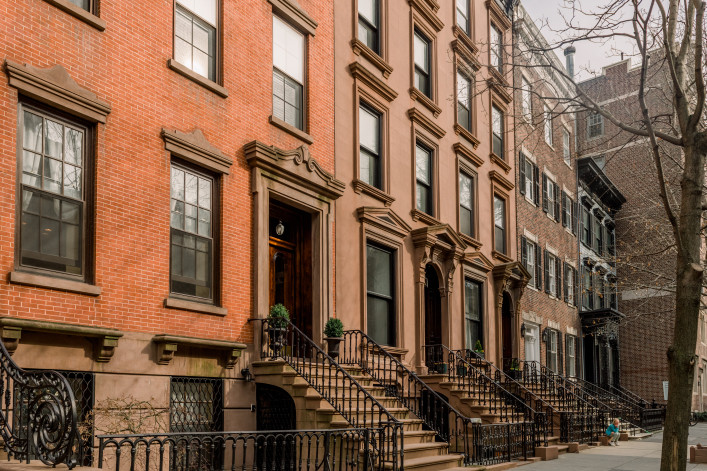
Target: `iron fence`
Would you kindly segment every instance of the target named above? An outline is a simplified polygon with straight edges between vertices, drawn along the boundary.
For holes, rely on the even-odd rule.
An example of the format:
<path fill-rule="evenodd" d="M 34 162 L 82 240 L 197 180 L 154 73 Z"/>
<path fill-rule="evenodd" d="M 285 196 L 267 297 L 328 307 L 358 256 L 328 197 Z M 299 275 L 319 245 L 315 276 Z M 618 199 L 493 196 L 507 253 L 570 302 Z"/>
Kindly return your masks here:
<path fill-rule="evenodd" d="M 276 470 L 280 471 L 319 470 L 343 471 L 354 470 L 378 471 L 384 468 L 384 458 L 369 444 L 385 434 L 382 428 L 355 428 L 349 429 L 276 431 L 272 432 L 209 432 L 121 435 L 99 435 L 99 468 L 106 468 L 116 471 L 123 469 L 134 471 L 168 470 L 173 471 L 209 471 L 225 469 L 233 471 Z M 203 458 L 220 456 L 224 457 L 222 461 Z"/>

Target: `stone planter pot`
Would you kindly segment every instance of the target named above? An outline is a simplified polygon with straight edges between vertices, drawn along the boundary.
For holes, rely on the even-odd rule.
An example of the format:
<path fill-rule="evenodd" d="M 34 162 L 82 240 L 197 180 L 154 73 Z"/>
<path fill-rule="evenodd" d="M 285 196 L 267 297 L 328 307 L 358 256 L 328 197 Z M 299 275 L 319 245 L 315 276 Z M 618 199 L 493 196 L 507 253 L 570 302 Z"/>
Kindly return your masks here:
<path fill-rule="evenodd" d="M 284 327 L 278 327 L 270 326 L 267 328 L 269 344 L 269 347 L 272 351 L 274 357 L 279 357 L 283 346 L 285 342 L 286 328 Z"/>
<path fill-rule="evenodd" d="M 340 345 L 343 340 L 343 337 L 325 337 L 324 339 L 327 343 L 327 351 L 330 356 L 335 359 L 339 357 Z"/>

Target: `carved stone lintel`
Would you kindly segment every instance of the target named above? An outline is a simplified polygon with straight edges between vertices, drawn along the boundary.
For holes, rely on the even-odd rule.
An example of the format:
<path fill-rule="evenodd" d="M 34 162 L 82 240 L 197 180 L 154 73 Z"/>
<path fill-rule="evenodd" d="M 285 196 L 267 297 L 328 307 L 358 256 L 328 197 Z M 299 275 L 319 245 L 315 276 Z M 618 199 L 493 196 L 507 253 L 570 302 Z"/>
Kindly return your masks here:
<path fill-rule="evenodd" d="M 153 337 L 153 341 L 157 347 L 157 364 L 166 365 L 170 364 L 174 357 L 179 345 L 192 346 L 199 348 L 206 349 L 215 350 L 223 352 L 223 360 L 225 369 L 233 369 L 246 345 L 241 343 L 221 340 L 205 339 L 190 337 L 161 334 Z"/>
<path fill-rule="evenodd" d="M 111 359 L 114 354 L 115 350 L 118 345 L 119 337 L 115 336 L 110 336 L 108 335 L 101 338 L 98 338 L 95 345 L 95 361 L 100 362 L 107 362 Z"/>
<path fill-rule="evenodd" d="M 157 349 L 158 347 L 157 356 L 157 360 L 158 364 L 162 365 L 166 365 L 170 364 L 178 348 L 177 343 L 157 343 Z"/>
<path fill-rule="evenodd" d="M 206 138 L 201 130 L 197 128 L 189 133 L 163 128 L 161 134 L 165 144 L 165 149 L 177 156 L 220 173 L 228 174 L 230 168 L 233 163 L 233 159 L 211 144 Z"/>

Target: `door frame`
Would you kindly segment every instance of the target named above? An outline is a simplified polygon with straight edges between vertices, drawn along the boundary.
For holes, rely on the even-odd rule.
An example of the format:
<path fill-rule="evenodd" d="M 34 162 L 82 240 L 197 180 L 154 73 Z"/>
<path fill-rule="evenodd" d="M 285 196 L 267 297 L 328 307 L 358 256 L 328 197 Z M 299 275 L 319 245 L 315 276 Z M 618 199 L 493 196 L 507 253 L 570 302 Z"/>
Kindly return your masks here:
<path fill-rule="evenodd" d="M 526 329 L 524 339 L 524 348 L 525 360 L 526 362 L 531 361 L 537 362 L 539 365 L 540 359 L 540 325 L 532 323 L 525 321 Z M 528 337 L 531 337 L 531 331 L 535 331 L 535 339 L 534 346 L 532 349 L 536 355 L 533 360 L 528 360 Z"/>

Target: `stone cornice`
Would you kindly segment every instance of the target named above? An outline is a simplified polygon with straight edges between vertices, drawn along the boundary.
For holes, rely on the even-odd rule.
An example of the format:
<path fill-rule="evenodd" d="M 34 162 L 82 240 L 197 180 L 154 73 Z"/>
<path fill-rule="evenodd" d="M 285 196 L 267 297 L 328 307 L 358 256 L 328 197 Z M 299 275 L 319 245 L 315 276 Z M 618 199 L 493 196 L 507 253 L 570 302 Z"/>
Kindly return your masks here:
<path fill-rule="evenodd" d="M 428 0 L 407 0 L 410 5 L 436 32 L 440 32 L 444 28 L 444 23 L 439 19 L 433 6 L 436 2 L 432 3 Z M 437 4 L 437 10 L 439 7 Z"/>
<path fill-rule="evenodd" d="M 394 69 L 378 54 L 372 50 L 360 40 L 356 38 L 351 40 L 351 46 L 354 54 L 364 57 L 380 70 L 384 77 L 384 78 L 388 78 Z"/>
<path fill-rule="evenodd" d="M 201 130 L 196 129 L 190 133 L 186 133 L 176 130 L 162 128 L 161 136 L 164 141 L 165 149 L 174 155 L 211 170 L 220 173 L 228 174 L 230 168 L 234 160 L 226 155 L 208 141 Z"/>
<path fill-rule="evenodd" d="M 368 207 L 364 206 L 357 209 L 357 216 L 360 222 L 366 222 L 386 231 L 392 233 L 401 238 L 405 237 L 411 232 L 411 227 L 399 216 L 392 210 L 388 208 L 384 208 Z"/>
<path fill-rule="evenodd" d="M 512 191 L 514 188 L 514 184 L 509 180 L 495 170 L 491 170 L 488 175 L 492 182 L 497 184 L 508 191 Z"/>
<path fill-rule="evenodd" d="M 296 0 L 268 0 L 274 11 L 283 17 L 296 27 L 304 32 L 313 36 L 318 25 L 316 21 L 307 14 L 301 7 Z"/>
<path fill-rule="evenodd" d="M 368 70 L 364 65 L 359 62 L 354 62 L 349 65 L 349 70 L 354 79 L 360 81 L 376 92 L 388 102 L 392 102 L 398 95 L 396 91 Z"/>
<path fill-rule="evenodd" d="M 230 341 L 198 338 L 194 337 L 160 334 L 153 337 L 152 341 L 157 345 L 158 353 L 157 355 L 158 363 L 164 365 L 169 364 L 174 357 L 179 345 L 190 346 L 196 347 L 202 349 L 224 351 L 224 361 L 226 369 L 232 369 L 240 357 L 243 350 L 247 349 L 247 345 L 243 343 Z"/>
<path fill-rule="evenodd" d="M 461 143 L 454 143 L 453 146 L 454 151 L 458 154 L 464 157 L 477 167 L 483 166 L 484 161 L 473 152 Z"/>
<path fill-rule="evenodd" d="M 27 64 L 23 65 L 8 59 L 5 62 L 5 70 L 9 78 L 9 85 L 17 89 L 22 94 L 30 97 L 59 109 L 88 120 L 95 122 L 105 123 L 107 115 L 111 112 L 111 105 L 103 100 L 99 99 L 95 93 L 78 85 L 71 77 L 63 66 L 59 64 L 49 68 L 38 68 Z"/>
<path fill-rule="evenodd" d="M 507 30 L 511 25 L 511 21 L 495 0 L 486 0 L 485 4 L 490 14 L 496 22 L 501 29 Z"/>
<path fill-rule="evenodd" d="M 285 151 L 274 146 L 269 146 L 259 141 L 252 141 L 244 146 L 246 161 L 251 168 L 258 168 L 296 183 L 310 189 L 327 198 L 336 199 L 343 195 L 345 188 L 345 184 L 323 169 L 311 155 L 307 146 L 303 145 L 295 149 Z"/>
<path fill-rule="evenodd" d="M 435 102 L 415 87 L 411 87 L 409 90 L 409 94 L 413 101 L 417 101 L 427 108 L 432 113 L 435 118 L 438 117 L 442 110 Z"/>
<path fill-rule="evenodd" d="M 446 131 L 417 109 L 415 108 L 410 108 L 407 113 L 410 120 L 419 125 L 426 130 L 432 134 L 437 138 L 441 139 L 446 133 Z"/>

